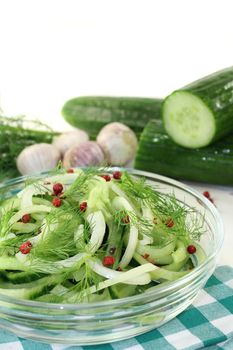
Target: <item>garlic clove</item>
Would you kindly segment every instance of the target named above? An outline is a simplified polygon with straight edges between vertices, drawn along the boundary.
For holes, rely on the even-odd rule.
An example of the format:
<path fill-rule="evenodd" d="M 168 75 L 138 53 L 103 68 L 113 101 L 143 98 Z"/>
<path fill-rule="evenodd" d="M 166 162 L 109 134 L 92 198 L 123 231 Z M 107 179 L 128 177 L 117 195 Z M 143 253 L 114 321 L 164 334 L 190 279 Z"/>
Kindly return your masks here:
<path fill-rule="evenodd" d="M 69 131 L 61 134 L 61 135 L 54 137 L 52 144 L 59 150 L 62 156 L 63 157 L 67 150 L 71 148 L 72 146 L 76 146 L 89 140 L 89 136 L 88 135 L 85 131 L 78 129 L 77 130 Z"/>
<path fill-rule="evenodd" d="M 21 152 L 17 158 L 16 162 L 19 172 L 23 175 L 27 175 L 37 173 L 51 169 L 55 167 L 61 158 L 60 152 L 53 145 L 44 143 L 36 144 L 27 147 Z"/>
<path fill-rule="evenodd" d="M 97 137 L 97 141 L 103 150 L 105 154 L 107 161 L 109 165 L 115 165 L 122 166 L 128 163 L 132 162 L 135 157 L 137 149 L 137 138 L 134 132 L 127 126 L 121 123 L 115 122 L 108 124 L 101 129 Z"/>
<path fill-rule="evenodd" d="M 82 145 L 72 147 L 66 152 L 64 156 L 63 163 L 64 167 L 69 168 L 69 167 L 86 166 L 93 166 L 104 165 L 104 163 L 105 159 L 104 154 L 101 148 L 97 143 L 98 142 L 91 141 L 87 141 L 87 142 L 80 144 Z"/>

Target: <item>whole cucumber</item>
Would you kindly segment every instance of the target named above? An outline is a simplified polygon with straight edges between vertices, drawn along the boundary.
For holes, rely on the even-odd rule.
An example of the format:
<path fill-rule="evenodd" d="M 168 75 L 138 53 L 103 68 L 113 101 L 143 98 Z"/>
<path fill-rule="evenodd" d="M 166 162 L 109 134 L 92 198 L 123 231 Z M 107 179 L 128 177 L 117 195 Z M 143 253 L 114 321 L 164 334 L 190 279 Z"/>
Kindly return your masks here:
<path fill-rule="evenodd" d="M 97 96 L 86 96 L 82 97 L 78 97 L 67 101 L 62 108 L 62 114 L 67 122 L 74 126 L 89 132 L 90 137 L 94 139 L 102 127 L 111 122 L 121 122 L 128 126 L 138 134 L 140 134 L 146 124 L 150 119 L 160 117 L 161 113 L 160 112 L 162 103 L 162 99 L 143 98 L 133 97 L 119 97 Z"/>

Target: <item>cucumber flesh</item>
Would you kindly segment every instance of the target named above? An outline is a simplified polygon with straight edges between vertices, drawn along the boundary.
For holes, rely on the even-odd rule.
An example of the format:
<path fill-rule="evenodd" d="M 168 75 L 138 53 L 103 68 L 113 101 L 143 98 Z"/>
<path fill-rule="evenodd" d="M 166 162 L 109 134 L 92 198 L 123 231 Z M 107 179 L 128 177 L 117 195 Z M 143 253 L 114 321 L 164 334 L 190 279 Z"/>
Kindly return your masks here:
<path fill-rule="evenodd" d="M 120 283 L 115 285 L 114 285 L 110 287 L 111 289 L 111 291 L 114 297 L 115 298 L 117 299 L 131 296 L 136 294 L 137 285 L 128 285 Z"/>
<path fill-rule="evenodd" d="M 163 115 L 164 127 L 171 138 L 178 144 L 184 147 L 191 148 L 198 148 L 203 147 L 211 143 L 216 131 L 215 118 L 208 106 L 198 97 L 187 91 L 177 91 L 172 94 L 165 100 L 163 108 Z"/>

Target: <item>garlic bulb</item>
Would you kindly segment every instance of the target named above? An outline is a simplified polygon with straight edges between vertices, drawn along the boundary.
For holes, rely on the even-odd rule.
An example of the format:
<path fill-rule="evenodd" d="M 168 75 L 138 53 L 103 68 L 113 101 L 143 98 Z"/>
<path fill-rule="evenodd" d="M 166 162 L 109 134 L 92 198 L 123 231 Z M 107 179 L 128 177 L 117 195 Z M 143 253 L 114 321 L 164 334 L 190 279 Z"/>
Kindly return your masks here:
<path fill-rule="evenodd" d="M 132 162 L 136 154 L 137 148 L 137 140 L 136 136 L 132 130 L 127 126 L 121 123 L 114 122 L 107 125 L 101 129 L 97 137 L 97 141 L 103 150 L 107 159 L 108 165 L 125 165 L 130 162 Z"/>
<path fill-rule="evenodd" d="M 62 156 L 63 157 L 66 151 L 72 147 L 73 146 L 77 146 L 80 144 L 89 140 L 89 136 L 88 135 L 85 131 L 78 129 L 77 130 L 69 131 L 61 134 L 61 135 L 54 137 L 52 144 L 59 150 Z"/>
<path fill-rule="evenodd" d="M 36 144 L 27 147 L 21 152 L 17 158 L 17 167 L 19 171 L 22 175 L 27 175 L 37 173 L 54 168 L 57 164 L 61 157 L 60 153 L 53 145 L 44 143 Z"/>
<path fill-rule="evenodd" d="M 92 141 L 88 141 L 78 146 L 75 146 L 70 149 L 65 153 L 63 161 L 63 165 L 68 168 L 70 167 L 83 166 L 92 166 L 103 165 L 104 161 L 104 154 L 101 148 L 96 142 Z"/>

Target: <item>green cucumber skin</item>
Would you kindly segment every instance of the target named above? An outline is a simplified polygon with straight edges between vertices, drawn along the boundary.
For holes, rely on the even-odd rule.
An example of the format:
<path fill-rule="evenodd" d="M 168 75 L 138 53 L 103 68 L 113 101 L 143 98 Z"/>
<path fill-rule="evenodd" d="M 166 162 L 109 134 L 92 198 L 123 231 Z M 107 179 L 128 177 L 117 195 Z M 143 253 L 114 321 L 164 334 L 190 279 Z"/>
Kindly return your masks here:
<path fill-rule="evenodd" d="M 229 134 L 233 131 L 233 67 L 230 67 L 223 70 L 214 73 L 196 81 L 186 86 L 181 89 L 174 91 L 173 94 L 179 91 L 187 91 L 192 94 L 198 97 L 203 101 L 213 114 L 215 121 L 216 129 L 215 134 L 213 138 L 210 143 L 220 139 Z M 164 102 L 166 104 L 166 98 Z"/>
<path fill-rule="evenodd" d="M 133 97 L 119 97 L 97 96 L 86 96 L 82 97 L 78 97 L 67 101 L 62 108 L 62 114 L 66 121 L 72 125 L 88 132 L 91 138 L 95 138 L 102 127 L 111 122 L 121 122 L 128 126 L 138 134 L 140 134 L 148 121 L 151 119 L 155 119 L 161 115 L 161 111 L 162 99 L 143 98 Z"/>
<path fill-rule="evenodd" d="M 161 121 L 157 120 L 151 120 L 145 128 L 141 136 L 135 164 L 135 169 L 146 170 L 178 179 L 225 185 L 233 185 L 233 135 L 229 136 L 223 140 L 219 141 L 212 145 L 204 148 L 194 149 L 189 149 L 176 145 L 165 132 Z"/>

